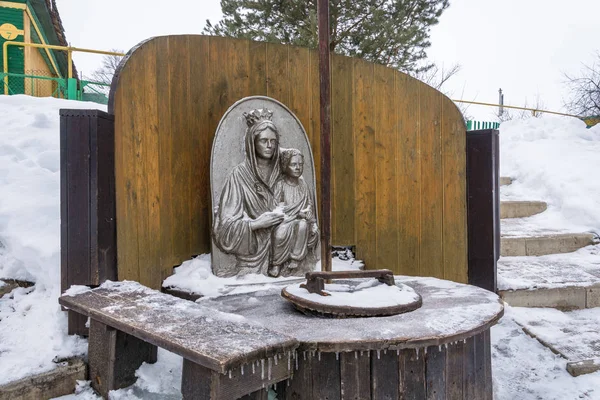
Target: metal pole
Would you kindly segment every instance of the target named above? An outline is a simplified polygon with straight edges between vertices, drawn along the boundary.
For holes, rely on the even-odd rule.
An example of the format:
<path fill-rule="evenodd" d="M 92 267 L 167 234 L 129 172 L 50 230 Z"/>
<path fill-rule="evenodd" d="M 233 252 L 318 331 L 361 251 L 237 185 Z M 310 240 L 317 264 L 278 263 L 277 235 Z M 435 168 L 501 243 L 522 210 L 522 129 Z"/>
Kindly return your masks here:
<path fill-rule="evenodd" d="M 330 58 L 329 17 L 329 0 L 318 0 L 319 63 L 320 85 L 320 134 L 321 172 L 321 263 L 323 271 L 332 271 L 331 258 L 331 151 L 330 147 L 331 137 L 331 123 L 330 115 L 331 109 L 330 86 Z"/>
<path fill-rule="evenodd" d="M 504 111 L 503 106 L 504 105 L 503 100 L 504 98 L 503 93 L 501 87 L 499 90 L 499 105 L 500 103 L 499 112 L 499 116 L 502 116 Z"/>
<path fill-rule="evenodd" d="M 67 50 L 68 60 L 68 78 L 73 78 L 72 73 L 73 69 L 72 66 L 72 52 L 69 48 L 69 50 Z"/>

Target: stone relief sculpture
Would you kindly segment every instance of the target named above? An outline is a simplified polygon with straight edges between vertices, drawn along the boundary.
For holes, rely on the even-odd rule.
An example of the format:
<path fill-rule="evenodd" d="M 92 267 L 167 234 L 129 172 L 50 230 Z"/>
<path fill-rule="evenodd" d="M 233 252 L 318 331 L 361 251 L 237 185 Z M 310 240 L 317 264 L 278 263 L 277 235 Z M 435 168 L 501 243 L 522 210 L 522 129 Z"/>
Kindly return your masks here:
<path fill-rule="evenodd" d="M 273 249 L 272 264 L 268 274 L 272 276 L 303 275 L 311 270 L 317 260 L 313 252 L 319 239 L 319 232 L 316 219 L 314 215 L 314 205 L 312 201 L 312 196 L 307 185 L 302 176 L 304 165 L 304 157 L 298 149 L 282 149 L 280 155 L 282 177 L 276 182 L 274 190 L 274 197 L 278 204 L 277 211 L 281 211 L 285 216 L 279 225 L 274 226 L 272 240 Z"/>
<path fill-rule="evenodd" d="M 211 166 L 211 183 L 213 194 L 213 272 L 219 276 L 230 276 L 254 273 L 272 276 L 304 276 L 306 272 L 313 270 L 317 261 L 319 238 L 315 204 L 314 171 L 311 154 L 308 158 L 297 148 L 282 148 L 282 143 L 297 144 L 311 152 L 302 126 L 289 110 L 275 100 L 262 97 L 255 97 L 241 100 L 228 111 L 219 125 L 213 146 Z M 243 161 L 231 167 L 227 160 L 220 160 L 219 157 L 229 157 L 236 144 L 226 142 L 233 139 L 243 142 Z M 248 109 L 253 103 L 258 103 L 278 109 L 280 125 L 295 128 L 283 131 L 274 120 L 274 111 L 266 107 Z M 310 172 L 312 186 L 307 183 L 303 176 L 306 163 L 305 159 L 310 160 Z M 226 174 L 214 168 L 231 169 Z M 222 155 L 221 149 L 229 152 Z"/>

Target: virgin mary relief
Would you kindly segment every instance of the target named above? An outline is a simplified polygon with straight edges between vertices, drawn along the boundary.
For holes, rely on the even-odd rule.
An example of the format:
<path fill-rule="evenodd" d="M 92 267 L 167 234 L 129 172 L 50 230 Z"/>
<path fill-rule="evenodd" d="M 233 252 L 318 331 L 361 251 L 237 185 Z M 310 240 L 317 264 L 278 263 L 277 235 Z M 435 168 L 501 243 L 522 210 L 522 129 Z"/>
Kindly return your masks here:
<path fill-rule="evenodd" d="M 211 183 L 213 211 L 212 238 L 212 260 L 213 272 L 219 276 L 232 276 L 253 273 L 273 276 L 304 276 L 306 272 L 314 270 L 319 252 L 319 232 L 317 221 L 313 156 L 306 134 L 299 120 L 281 103 L 266 97 L 249 97 L 239 101 L 228 110 L 221 120 L 214 139 L 211 161 Z"/>

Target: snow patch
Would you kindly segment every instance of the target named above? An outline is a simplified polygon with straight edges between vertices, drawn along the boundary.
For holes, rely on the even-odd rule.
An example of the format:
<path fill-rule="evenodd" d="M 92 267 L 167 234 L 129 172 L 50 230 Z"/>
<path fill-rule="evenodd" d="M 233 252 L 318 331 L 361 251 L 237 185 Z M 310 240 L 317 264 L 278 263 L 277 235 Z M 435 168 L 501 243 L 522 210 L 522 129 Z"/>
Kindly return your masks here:
<path fill-rule="evenodd" d="M 324 292 L 331 294 L 328 296 L 322 296 L 316 293 L 309 293 L 307 289 L 300 287 L 300 284 L 290 285 L 286 289 L 290 294 L 316 303 L 334 306 L 346 306 L 368 308 L 372 308 L 389 307 L 413 303 L 419 299 L 419 295 L 411 288 L 405 285 L 397 286 L 390 286 L 380 283 L 375 278 L 361 283 L 355 287 L 345 284 L 325 284 Z"/>

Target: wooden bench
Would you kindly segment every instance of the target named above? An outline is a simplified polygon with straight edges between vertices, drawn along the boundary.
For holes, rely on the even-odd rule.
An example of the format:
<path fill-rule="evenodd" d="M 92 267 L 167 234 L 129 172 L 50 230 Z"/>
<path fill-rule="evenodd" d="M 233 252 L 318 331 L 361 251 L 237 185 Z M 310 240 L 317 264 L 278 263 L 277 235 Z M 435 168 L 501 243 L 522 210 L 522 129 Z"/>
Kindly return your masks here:
<path fill-rule="evenodd" d="M 184 357 L 181 391 L 184 399 L 235 399 L 243 397 L 247 399 L 266 399 L 267 386 L 289 378 L 291 374 L 288 359 L 298 346 L 297 340 L 248 321 L 239 315 L 224 313 L 150 289 L 134 282 L 108 282 L 98 288 L 79 292 L 69 291 L 58 300 L 60 304 L 73 311 L 90 317 L 89 344 L 89 370 L 93 388 L 106 399 L 109 391 L 129 386 L 135 382 L 135 372 L 144 361 L 151 363 L 156 361 L 157 346 Z"/>

